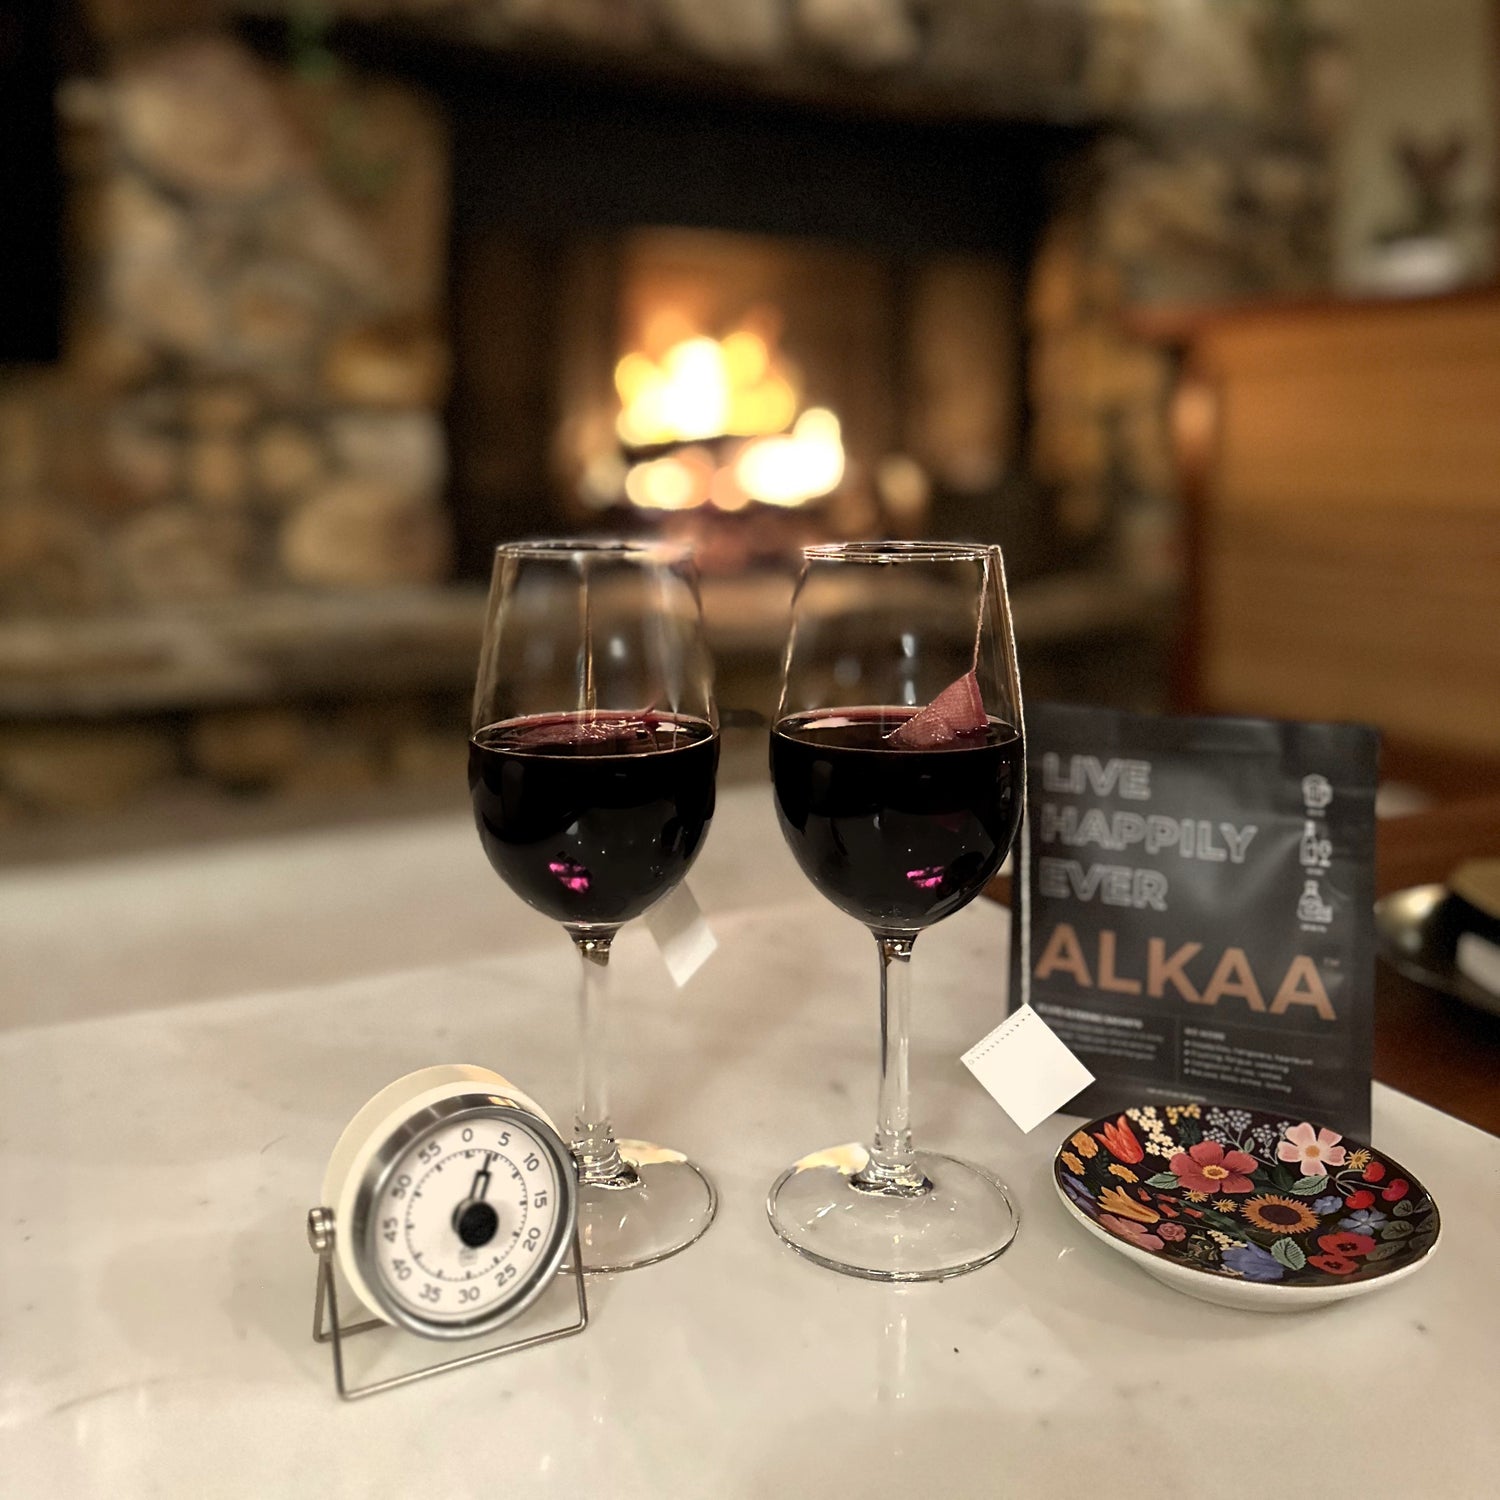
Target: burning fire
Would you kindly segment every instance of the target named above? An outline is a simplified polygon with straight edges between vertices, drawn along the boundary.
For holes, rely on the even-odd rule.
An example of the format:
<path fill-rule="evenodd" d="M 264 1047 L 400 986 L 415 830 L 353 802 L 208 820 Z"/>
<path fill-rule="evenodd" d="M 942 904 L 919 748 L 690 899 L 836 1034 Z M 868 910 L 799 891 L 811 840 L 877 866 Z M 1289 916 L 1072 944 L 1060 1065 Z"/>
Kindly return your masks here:
<path fill-rule="evenodd" d="M 813 406 L 798 413 L 800 398 L 794 369 L 757 333 L 742 327 L 720 341 L 702 335 L 677 342 L 656 361 L 639 351 L 625 355 L 615 367 L 615 385 L 622 404 L 615 431 L 627 450 L 668 447 L 675 451 L 631 464 L 623 478 L 626 498 L 644 508 L 672 511 L 708 504 L 732 512 L 753 501 L 780 507 L 797 507 L 833 492 L 843 477 L 845 462 L 839 419 L 829 410 Z"/>
<path fill-rule="evenodd" d="M 623 444 L 635 448 L 729 436 L 750 436 L 783 432 L 795 417 L 798 400 L 792 373 L 758 334 L 741 328 L 720 342 L 708 337 L 689 338 L 670 347 L 659 363 L 640 353 L 627 354 L 616 366 L 615 385 L 623 406 L 615 427 Z"/>

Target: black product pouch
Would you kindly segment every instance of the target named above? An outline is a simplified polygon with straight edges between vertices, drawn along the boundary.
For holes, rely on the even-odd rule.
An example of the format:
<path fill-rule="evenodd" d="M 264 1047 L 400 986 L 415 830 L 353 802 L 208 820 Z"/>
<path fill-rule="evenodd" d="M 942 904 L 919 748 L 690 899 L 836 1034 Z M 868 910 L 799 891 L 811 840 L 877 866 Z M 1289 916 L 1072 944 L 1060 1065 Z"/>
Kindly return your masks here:
<path fill-rule="evenodd" d="M 1368 1140 L 1373 1037 L 1373 904 L 1378 733 L 1366 726 L 1141 715 L 1099 708 L 1047 704 L 1027 707 L 1028 787 L 1013 899 L 1010 1006 L 1029 1001 L 1096 1077 L 1069 1108 L 1097 1115 L 1153 1098 L 1196 1100 L 1276 1110 Z"/>

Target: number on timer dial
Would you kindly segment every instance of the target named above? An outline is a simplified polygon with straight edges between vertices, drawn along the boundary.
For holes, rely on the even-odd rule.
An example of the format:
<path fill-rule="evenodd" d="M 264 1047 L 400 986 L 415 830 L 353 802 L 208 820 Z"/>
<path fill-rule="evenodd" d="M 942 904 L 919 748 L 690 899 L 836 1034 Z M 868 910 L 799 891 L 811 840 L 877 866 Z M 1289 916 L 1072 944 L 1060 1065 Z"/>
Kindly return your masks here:
<path fill-rule="evenodd" d="M 375 1258 L 378 1274 L 390 1298 L 424 1320 L 467 1322 L 511 1297 L 553 1240 L 560 1203 L 553 1154 L 519 1122 L 480 1118 L 460 1119 L 442 1123 L 415 1141 L 391 1167 L 376 1200 Z"/>

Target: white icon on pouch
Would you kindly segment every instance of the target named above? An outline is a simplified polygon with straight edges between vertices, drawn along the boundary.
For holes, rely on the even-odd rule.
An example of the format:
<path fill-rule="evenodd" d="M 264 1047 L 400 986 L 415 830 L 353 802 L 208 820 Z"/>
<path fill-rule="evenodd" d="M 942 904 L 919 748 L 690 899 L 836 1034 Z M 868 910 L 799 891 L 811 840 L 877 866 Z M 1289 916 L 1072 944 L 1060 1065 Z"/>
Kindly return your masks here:
<path fill-rule="evenodd" d="M 1331 840 L 1319 837 L 1316 825 L 1310 821 L 1306 821 L 1300 847 L 1300 863 L 1305 867 L 1326 869 L 1331 862 L 1332 846 Z"/>
<path fill-rule="evenodd" d="M 1320 774 L 1311 774 L 1303 778 L 1301 785 L 1305 807 L 1310 811 L 1320 810 L 1328 806 L 1333 796 L 1333 789 L 1328 779 Z"/>
<path fill-rule="evenodd" d="M 1297 904 L 1297 916 L 1301 922 L 1323 925 L 1332 921 L 1334 914 L 1333 909 L 1322 897 L 1316 880 L 1307 880 Z"/>

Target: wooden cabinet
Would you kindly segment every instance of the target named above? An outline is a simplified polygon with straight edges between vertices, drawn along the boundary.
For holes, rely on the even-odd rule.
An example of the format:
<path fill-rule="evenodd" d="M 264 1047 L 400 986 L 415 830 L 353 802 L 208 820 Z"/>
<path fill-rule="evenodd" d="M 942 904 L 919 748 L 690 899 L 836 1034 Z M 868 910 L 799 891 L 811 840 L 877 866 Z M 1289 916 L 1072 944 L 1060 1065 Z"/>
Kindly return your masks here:
<path fill-rule="evenodd" d="M 1185 655 L 1185 697 L 1207 710 L 1366 720 L 1384 728 L 1396 762 L 1500 767 L 1500 291 L 1403 304 L 1349 304 L 1242 311 L 1183 323 L 1175 332 L 1187 351 L 1176 416 L 1178 448 L 1189 504 L 1191 627 Z"/>

